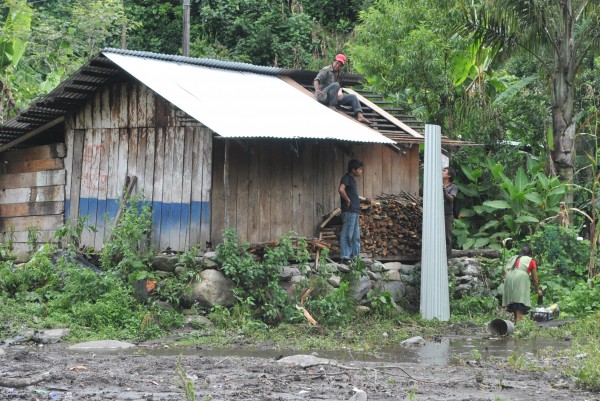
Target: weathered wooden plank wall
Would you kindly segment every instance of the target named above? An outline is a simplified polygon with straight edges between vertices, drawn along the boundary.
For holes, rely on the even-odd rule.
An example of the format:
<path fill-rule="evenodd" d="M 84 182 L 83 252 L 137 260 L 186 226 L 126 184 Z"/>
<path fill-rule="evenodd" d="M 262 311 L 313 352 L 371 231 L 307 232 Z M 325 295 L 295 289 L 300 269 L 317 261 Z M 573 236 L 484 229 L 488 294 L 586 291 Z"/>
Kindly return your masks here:
<path fill-rule="evenodd" d="M 53 241 L 53 232 L 64 222 L 65 210 L 65 179 L 64 160 L 66 156 L 66 148 L 64 144 L 54 144 L 7 152 L 0 154 L 0 238 L 3 242 L 12 241 L 15 253 L 19 256 L 25 255 L 29 251 L 28 238 L 30 232 L 37 231 L 37 240 L 41 242 Z"/>
<path fill-rule="evenodd" d="M 97 232 L 85 231 L 82 240 L 83 244 L 99 249 L 108 237 L 123 194 L 127 177 L 136 177 L 137 181 L 132 193 L 152 207 L 152 242 L 159 249 L 171 248 L 175 250 L 181 250 L 210 241 L 210 210 L 212 151 L 212 132 L 196 123 L 190 123 L 179 117 L 182 113 L 142 84 L 128 81 L 114 83 L 98 93 L 77 111 L 66 118 L 66 143 L 69 155 L 66 160 L 67 182 L 67 207 L 69 219 L 74 222 L 78 217 L 87 216 L 87 224 L 95 227 Z"/>
<path fill-rule="evenodd" d="M 348 162 L 353 158 L 361 159 L 365 164 L 364 175 L 358 182 L 361 195 L 371 197 L 384 193 L 397 195 L 400 191 L 417 194 L 419 189 L 418 174 L 418 147 L 405 149 L 406 153 L 403 157 L 387 146 L 375 144 L 342 144 L 331 141 L 290 140 L 255 139 L 251 140 L 230 140 L 229 171 L 230 194 L 228 208 L 232 226 L 237 230 L 242 240 L 253 243 L 274 240 L 283 233 L 291 231 L 308 236 L 316 236 L 316 228 L 322 220 L 322 216 L 340 205 L 337 190 L 341 177 L 345 174 Z M 225 223 L 224 161 L 225 139 L 215 139 L 214 146 L 212 222 L 212 239 L 217 243 L 221 242 Z"/>

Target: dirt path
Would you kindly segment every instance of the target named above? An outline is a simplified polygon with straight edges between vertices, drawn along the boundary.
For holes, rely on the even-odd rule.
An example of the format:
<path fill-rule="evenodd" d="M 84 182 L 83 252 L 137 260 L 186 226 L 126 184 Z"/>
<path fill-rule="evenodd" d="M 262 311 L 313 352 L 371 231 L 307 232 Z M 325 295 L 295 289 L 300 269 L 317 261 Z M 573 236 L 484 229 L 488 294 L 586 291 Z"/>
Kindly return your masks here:
<path fill-rule="evenodd" d="M 160 352 L 162 346 L 115 353 L 76 353 L 67 350 L 64 344 L 55 344 L 40 348 L 34 345 L 5 348 L 6 354 L 0 357 L 0 379 L 11 380 L 42 379 L 38 383 L 24 387 L 0 387 L 0 400 L 161 400 L 170 401 L 186 399 L 177 378 L 178 352 L 181 352 L 181 365 L 190 379 L 195 382 L 195 400 L 200 401 L 240 400 L 255 401 L 314 400 L 350 400 L 354 386 L 366 391 L 370 400 L 412 400 L 417 401 L 440 400 L 534 400 L 547 401 L 600 400 L 599 395 L 579 390 L 570 380 L 558 375 L 558 370 L 553 372 L 535 370 L 519 371 L 490 362 L 442 366 L 401 363 L 346 361 L 330 364 L 318 364 L 304 368 L 268 358 L 229 356 L 203 356 L 199 350 L 182 349 L 166 354 Z"/>

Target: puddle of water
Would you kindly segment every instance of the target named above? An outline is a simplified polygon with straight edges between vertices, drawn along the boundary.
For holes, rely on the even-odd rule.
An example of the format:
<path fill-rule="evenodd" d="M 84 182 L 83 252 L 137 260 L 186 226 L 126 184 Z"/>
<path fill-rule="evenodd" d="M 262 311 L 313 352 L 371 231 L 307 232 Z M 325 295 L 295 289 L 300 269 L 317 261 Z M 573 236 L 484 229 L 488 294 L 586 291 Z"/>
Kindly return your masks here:
<path fill-rule="evenodd" d="M 273 359 L 284 356 L 299 354 L 311 354 L 323 358 L 332 359 L 342 362 L 350 362 L 355 360 L 379 362 L 414 363 L 425 365 L 447 365 L 459 359 L 464 360 L 473 359 L 472 354 L 473 349 L 478 351 L 483 359 L 494 357 L 507 357 L 513 354 L 521 355 L 530 354 L 537 355 L 543 350 L 549 347 L 559 350 L 568 349 L 571 343 L 565 341 L 549 339 L 519 339 L 506 337 L 504 338 L 476 338 L 472 339 L 458 338 L 443 338 L 441 342 L 427 341 L 425 345 L 406 348 L 401 346 L 376 352 L 338 351 L 319 350 L 315 351 L 305 351 L 273 349 L 196 349 L 171 347 L 167 348 L 140 348 L 133 350 L 108 351 L 94 350 L 96 354 L 107 354 L 120 353 L 160 356 L 176 356 L 180 354 L 219 357 L 249 357 Z"/>

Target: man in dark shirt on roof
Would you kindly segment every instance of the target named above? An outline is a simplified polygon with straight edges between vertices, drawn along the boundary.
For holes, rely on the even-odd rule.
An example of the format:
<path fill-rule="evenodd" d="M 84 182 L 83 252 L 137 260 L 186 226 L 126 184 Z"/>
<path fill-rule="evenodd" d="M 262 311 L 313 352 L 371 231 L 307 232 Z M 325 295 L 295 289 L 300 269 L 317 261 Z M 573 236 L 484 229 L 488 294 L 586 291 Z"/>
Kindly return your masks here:
<path fill-rule="evenodd" d="M 340 71 L 346 62 L 346 58 L 342 53 L 335 56 L 333 64 L 325 67 L 320 70 L 313 82 L 315 90 L 315 96 L 319 102 L 327 106 L 346 105 L 351 106 L 354 113 L 358 121 L 363 123 L 370 124 L 370 120 L 364 117 L 360 103 L 357 97 L 353 94 L 343 94 L 340 83 Z"/>
<path fill-rule="evenodd" d="M 356 178 L 360 177 L 363 173 L 363 163 L 353 158 L 348 164 L 348 168 L 347 172 L 341 179 L 338 191 L 340 195 L 342 212 L 342 228 L 340 236 L 340 258 L 342 263 L 346 263 L 350 260 L 357 258 L 360 252 L 360 226 L 359 221 L 360 201 L 357 188 Z"/>

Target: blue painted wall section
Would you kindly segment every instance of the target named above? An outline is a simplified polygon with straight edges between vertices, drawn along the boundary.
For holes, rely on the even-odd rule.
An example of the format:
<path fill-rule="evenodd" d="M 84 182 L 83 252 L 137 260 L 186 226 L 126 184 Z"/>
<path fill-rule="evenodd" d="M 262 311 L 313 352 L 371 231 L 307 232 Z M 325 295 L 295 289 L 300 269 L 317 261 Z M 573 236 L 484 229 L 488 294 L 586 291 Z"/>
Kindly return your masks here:
<path fill-rule="evenodd" d="M 193 202 L 189 204 L 154 202 L 144 202 L 144 204 L 150 205 L 152 209 L 152 239 L 154 243 L 158 244 L 161 239 L 168 241 L 168 237 L 179 237 L 184 229 L 189 232 L 191 224 L 200 227 L 201 224 L 210 227 L 210 202 Z M 110 199 L 80 198 L 79 217 L 89 216 L 87 223 L 88 225 L 106 229 L 105 233 L 107 234 L 118 212 L 119 204 L 119 199 Z M 70 204 L 70 200 L 65 200 L 65 216 L 69 216 Z M 200 238 L 190 240 L 197 242 Z M 185 237 L 189 239 L 189 233 Z"/>

